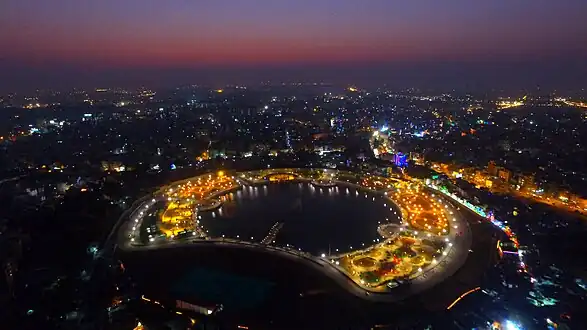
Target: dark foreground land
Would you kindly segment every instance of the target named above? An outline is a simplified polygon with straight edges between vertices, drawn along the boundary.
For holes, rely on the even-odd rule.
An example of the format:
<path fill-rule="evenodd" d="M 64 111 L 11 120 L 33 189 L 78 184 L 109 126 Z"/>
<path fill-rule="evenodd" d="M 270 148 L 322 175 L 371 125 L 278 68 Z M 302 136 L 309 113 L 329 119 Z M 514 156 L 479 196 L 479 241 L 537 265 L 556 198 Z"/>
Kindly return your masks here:
<path fill-rule="evenodd" d="M 218 247 L 182 247 L 143 251 L 123 252 L 119 255 L 130 275 L 137 284 L 141 293 L 154 299 L 169 300 L 178 299 L 199 304 L 223 304 L 225 308 L 218 315 L 222 323 L 252 326 L 256 329 L 299 329 L 368 328 L 378 325 L 385 325 L 392 328 L 410 327 L 417 324 L 424 325 L 428 321 L 445 313 L 447 306 L 462 293 L 480 284 L 487 269 L 495 260 L 495 230 L 486 222 L 478 223 L 479 218 L 466 214 L 469 219 L 473 237 L 473 244 L 465 265 L 445 281 L 429 290 L 397 303 L 374 303 L 350 294 L 330 278 L 306 265 L 265 252 L 238 248 Z M 410 290 L 407 285 L 396 290 Z M 395 323 L 399 318 L 403 324 Z"/>

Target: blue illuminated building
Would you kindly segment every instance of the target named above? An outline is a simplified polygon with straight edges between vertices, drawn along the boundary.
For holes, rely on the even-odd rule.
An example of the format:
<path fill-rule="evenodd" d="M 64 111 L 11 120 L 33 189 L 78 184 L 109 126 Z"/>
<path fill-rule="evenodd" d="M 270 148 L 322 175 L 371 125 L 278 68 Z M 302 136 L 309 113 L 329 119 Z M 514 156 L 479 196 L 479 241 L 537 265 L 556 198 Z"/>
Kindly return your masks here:
<path fill-rule="evenodd" d="M 337 134 L 343 134 L 344 132 L 344 119 L 340 117 L 335 117 L 330 120 L 330 125 L 333 132 Z"/>
<path fill-rule="evenodd" d="M 394 159 L 393 161 L 396 166 L 401 167 L 407 167 L 408 163 L 407 155 L 402 153 L 403 152 L 399 152 L 395 154 Z"/>

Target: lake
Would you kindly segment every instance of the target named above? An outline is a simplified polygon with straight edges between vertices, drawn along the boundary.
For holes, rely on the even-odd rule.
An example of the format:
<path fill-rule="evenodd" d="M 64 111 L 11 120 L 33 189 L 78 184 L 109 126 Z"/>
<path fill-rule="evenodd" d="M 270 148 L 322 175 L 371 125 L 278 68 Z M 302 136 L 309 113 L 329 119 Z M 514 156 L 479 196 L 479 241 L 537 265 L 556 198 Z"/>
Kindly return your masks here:
<path fill-rule="evenodd" d="M 337 254 L 368 246 L 381 237 L 377 232 L 377 225 L 385 223 L 399 223 L 399 213 L 382 195 L 361 191 L 341 186 L 329 188 L 319 188 L 307 183 L 285 183 L 254 186 L 247 186 L 240 190 L 226 196 L 226 202 L 219 209 L 200 213 L 202 227 L 213 237 L 227 237 L 260 242 L 267 236 L 273 226 L 278 222 L 283 224 L 274 239 L 275 245 L 294 247 L 316 255 L 326 253 Z"/>

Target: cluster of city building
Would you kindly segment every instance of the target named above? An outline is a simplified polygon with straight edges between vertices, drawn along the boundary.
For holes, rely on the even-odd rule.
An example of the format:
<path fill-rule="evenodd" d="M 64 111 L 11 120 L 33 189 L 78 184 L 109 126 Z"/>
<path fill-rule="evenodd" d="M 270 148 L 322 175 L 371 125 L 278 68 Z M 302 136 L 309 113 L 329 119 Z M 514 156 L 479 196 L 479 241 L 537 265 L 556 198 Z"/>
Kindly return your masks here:
<path fill-rule="evenodd" d="M 493 193 L 512 194 L 539 202 L 566 209 L 572 212 L 587 213 L 587 199 L 572 193 L 568 190 L 546 182 L 537 182 L 533 174 L 513 173 L 505 167 L 497 166 L 493 160 L 488 163 L 487 167 L 482 169 L 462 167 L 455 164 L 432 163 L 431 168 L 434 170 L 457 179 L 464 180 L 474 185 L 478 188 L 484 188 Z"/>
<path fill-rule="evenodd" d="M 2 300 L 19 299 L 18 308 L 29 305 L 33 316 L 45 310 L 52 320 L 77 319 L 68 306 L 52 313 L 41 293 L 51 292 L 61 299 L 72 301 L 71 293 L 56 289 L 65 277 L 76 283 L 93 272 L 87 257 L 99 259 L 94 247 L 106 237 L 120 215 L 140 197 L 169 182 L 220 169 L 244 171 L 272 168 L 323 168 L 354 172 L 367 177 L 394 175 L 442 191 L 460 205 L 473 205 L 473 211 L 486 217 L 506 236 L 500 237 L 501 262 L 488 273 L 486 284 L 465 297 L 475 303 L 455 305 L 452 310 L 461 309 L 461 324 L 472 325 L 471 316 L 492 311 L 498 314 L 514 313 L 560 325 L 577 323 L 577 308 L 585 291 L 584 264 L 574 256 L 582 254 L 587 188 L 587 115 L 584 95 L 569 93 L 565 96 L 536 92 L 512 93 L 512 97 L 458 93 L 429 93 L 412 89 L 400 91 L 319 84 L 277 84 L 258 87 L 228 86 L 221 87 L 185 86 L 154 91 L 147 88 L 132 90 L 99 88 L 92 91 L 51 92 L 41 91 L 27 95 L 12 94 L 0 97 L 0 199 L 5 207 L 0 212 L 0 242 L 5 249 L 0 261 L 3 267 Z M 179 202 L 165 211 L 169 223 L 194 216 Z M 44 257 L 48 252 L 58 257 L 64 251 L 80 252 L 66 262 Z M 181 233 L 174 225 L 167 228 L 169 236 Z M 319 184 L 330 185 L 330 179 L 325 178 Z M 39 280 L 23 286 L 31 277 Z M 41 274 L 34 273 L 39 269 L 51 269 Z M 506 309 L 494 307 L 509 302 Z M 54 260 L 56 265 L 46 265 L 47 260 Z M 88 221 L 82 226 L 76 219 Z"/>

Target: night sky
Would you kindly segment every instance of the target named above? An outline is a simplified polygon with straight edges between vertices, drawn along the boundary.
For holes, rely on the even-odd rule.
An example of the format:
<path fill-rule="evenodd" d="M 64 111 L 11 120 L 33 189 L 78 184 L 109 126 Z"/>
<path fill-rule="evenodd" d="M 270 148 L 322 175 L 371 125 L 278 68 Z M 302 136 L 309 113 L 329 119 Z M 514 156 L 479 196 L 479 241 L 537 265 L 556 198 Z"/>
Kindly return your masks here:
<path fill-rule="evenodd" d="M 0 88 L 43 87 L 56 85 L 136 84 L 205 82 L 222 83 L 269 79 L 285 80 L 314 79 L 351 83 L 353 79 L 391 83 L 394 77 L 409 83 L 439 82 L 448 79 L 451 84 L 472 84 L 475 79 L 497 84 L 504 75 L 530 83 L 561 82 L 585 83 L 587 55 L 587 0 L 354 0 L 102 0 L 98 1 L 68 0 L 3 0 L 0 6 L 0 68 L 3 77 Z M 511 70 L 518 68 L 520 74 L 514 75 Z"/>

